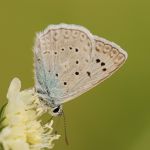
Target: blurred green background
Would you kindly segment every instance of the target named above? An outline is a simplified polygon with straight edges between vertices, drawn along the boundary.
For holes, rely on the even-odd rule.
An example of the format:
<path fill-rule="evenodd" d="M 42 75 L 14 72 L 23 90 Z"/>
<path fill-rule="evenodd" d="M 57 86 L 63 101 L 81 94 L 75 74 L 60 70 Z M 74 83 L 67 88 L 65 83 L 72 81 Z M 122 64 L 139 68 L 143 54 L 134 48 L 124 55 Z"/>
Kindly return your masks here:
<path fill-rule="evenodd" d="M 28 88 L 34 86 L 33 73 L 33 58 L 32 49 L 36 32 L 41 31 L 50 24 L 67 23 L 83 25 L 89 29 L 92 33 L 108 39 L 115 42 L 120 45 L 127 51 L 129 56 L 127 61 L 125 64 L 117 73 L 97 87 L 77 98 L 73 101 L 66 103 L 64 106 L 67 122 L 68 137 L 70 142 L 70 146 L 66 146 L 64 140 L 63 123 L 63 119 L 58 119 L 60 123 L 59 127 L 61 130 L 62 137 L 59 141 L 55 142 L 55 146 L 54 150 L 91 150 L 95 149 L 100 150 L 150 150 L 150 43 L 150 0 L 64 0 L 4 0 L 6 1 L 0 0 L 0 101 L 1 105 L 5 102 L 8 86 L 13 77 L 19 77 L 22 81 L 22 89 Z"/>

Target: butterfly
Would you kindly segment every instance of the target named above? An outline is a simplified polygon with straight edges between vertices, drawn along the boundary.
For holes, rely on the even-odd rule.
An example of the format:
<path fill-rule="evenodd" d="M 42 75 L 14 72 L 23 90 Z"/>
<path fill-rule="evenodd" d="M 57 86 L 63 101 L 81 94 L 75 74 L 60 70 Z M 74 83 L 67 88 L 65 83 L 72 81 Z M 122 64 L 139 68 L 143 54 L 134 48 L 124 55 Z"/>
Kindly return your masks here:
<path fill-rule="evenodd" d="M 39 98 L 51 108 L 53 117 L 59 115 L 62 113 L 62 104 L 75 98 L 86 92 L 100 83 L 109 77 L 117 70 L 123 65 L 127 58 L 127 54 L 121 47 L 116 44 L 98 36 L 93 35 L 89 30 L 84 27 L 77 25 L 61 24 L 56 25 L 49 25 L 43 32 L 37 33 L 34 48 L 34 55 L 35 89 L 37 94 Z"/>

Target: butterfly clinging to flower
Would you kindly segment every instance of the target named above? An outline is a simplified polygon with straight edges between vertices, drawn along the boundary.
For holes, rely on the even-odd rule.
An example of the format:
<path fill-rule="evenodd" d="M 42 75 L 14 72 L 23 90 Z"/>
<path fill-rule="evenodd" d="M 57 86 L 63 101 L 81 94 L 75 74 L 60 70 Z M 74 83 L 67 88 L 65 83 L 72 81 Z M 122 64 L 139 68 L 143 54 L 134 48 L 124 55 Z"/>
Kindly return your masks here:
<path fill-rule="evenodd" d="M 110 76 L 123 65 L 127 58 L 127 53 L 121 48 L 116 44 L 105 39 L 94 35 L 90 33 L 90 31 L 83 27 L 78 25 L 58 24 L 60 25 L 51 25 L 46 28 L 43 32 L 37 34 L 34 49 L 34 56 L 35 78 L 35 89 L 38 96 L 43 102 L 47 103 L 52 110 L 52 115 L 60 115 L 62 112 L 62 104 L 77 97 L 99 84 Z"/>

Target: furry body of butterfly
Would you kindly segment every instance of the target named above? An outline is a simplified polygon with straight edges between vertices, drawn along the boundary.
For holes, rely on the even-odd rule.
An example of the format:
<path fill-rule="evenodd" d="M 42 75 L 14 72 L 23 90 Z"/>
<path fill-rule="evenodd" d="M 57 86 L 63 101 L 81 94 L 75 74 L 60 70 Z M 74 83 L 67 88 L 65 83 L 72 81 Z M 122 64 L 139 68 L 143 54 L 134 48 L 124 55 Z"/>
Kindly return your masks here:
<path fill-rule="evenodd" d="M 124 50 L 114 43 L 107 40 L 103 38 L 93 35 L 85 28 L 81 26 L 77 25 L 60 24 L 58 25 L 51 25 L 47 27 L 44 31 L 37 34 L 34 49 L 34 56 L 35 78 L 35 88 L 38 95 L 41 100 L 51 107 L 52 111 L 52 115 L 58 115 L 62 113 L 61 105 L 64 103 L 77 97 L 94 87 L 109 77 L 117 70 L 123 65 L 127 58 L 127 54 Z"/>

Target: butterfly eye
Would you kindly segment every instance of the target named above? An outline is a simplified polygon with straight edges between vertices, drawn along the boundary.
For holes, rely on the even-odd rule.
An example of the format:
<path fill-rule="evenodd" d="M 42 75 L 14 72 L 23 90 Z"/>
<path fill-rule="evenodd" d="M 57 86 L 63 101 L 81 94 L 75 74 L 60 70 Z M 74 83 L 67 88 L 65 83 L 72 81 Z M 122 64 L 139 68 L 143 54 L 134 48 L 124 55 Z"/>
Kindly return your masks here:
<path fill-rule="evenodd" d="M 62 112 L 62 107 L 63 106 L 59 105 L 53 108 L 52 109 L 52 116 L 57 116 L 62 115 L 63 111 Z"/>
<path fill-rule="evenodd" d="M 58 113 L 60 109 L 60 106 L 56 107 L 53 111 L 53 113 Z"/>

